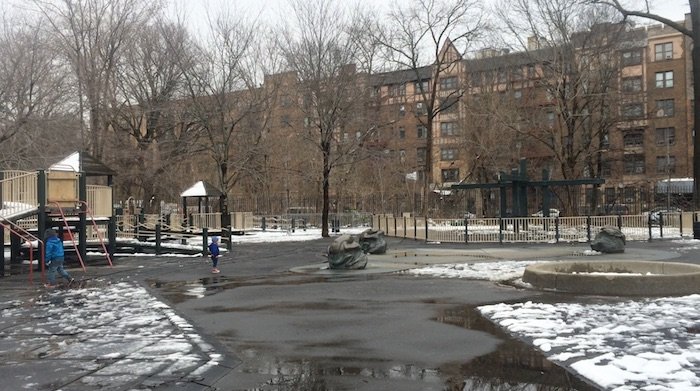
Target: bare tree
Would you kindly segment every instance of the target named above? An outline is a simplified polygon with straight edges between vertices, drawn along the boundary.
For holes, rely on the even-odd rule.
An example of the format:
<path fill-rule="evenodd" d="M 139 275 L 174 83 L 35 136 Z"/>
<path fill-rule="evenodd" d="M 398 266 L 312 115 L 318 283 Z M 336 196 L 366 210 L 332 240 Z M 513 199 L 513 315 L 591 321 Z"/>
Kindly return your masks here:
<path fill-rule="evenodd" d="M 65 0 L 55 1 L 33 0 L 34 4 L 45 17 L 55 34 L 59 46 L 72 68 L 77 85 L 78 109 L 81 119 L 81 138 L 84 148 L 88 148 L 97 159 L 101 158 L 104 147 L 104 137 L 107 131 L 107 121 L 105 113 L 109 111 L 108 103 L 114 90 L 114 73 L 124 46 L 129 44 L 144 24 L 152 18 L 162 5 L 162 1 L 128 0 L 115 1 L 105 0 Z M 88 119 L 86 127 L 84 119 L 86 114 Z"/>
<path fill-rule="evenodd" d="M 248 19 L 240 13 L 235 20 L 229 12 L 224 12 L 211 21 L 209 34 L 190 57 L 182 60 L 187 101 L 193 121 L 199 128 L 203 138 L 200 144 L 205 154 L 213 161 L 219 186 L 227 195 L 243 179 L 260 175 L 261 163 L 265 154 L 261 147 L 270 118 L 269 113 L 274 97 L 268 88 L 258 87 L 258 81 L 265 71 L 262 66 L 267 60 L 261 58 L 270 54 L 262 50 L 261 41 L 257 40 L 264 31 L 257 21 Z"/>
<path fill-rule="evenodd" d="M 610 6 L 622 15 L 625 19 L 629 17 L 639 17 L 657 21 L 678 31 L 688 37 L 695 43 L 700 42 L 700 0 L 689 0 L 691 26 L 687 26 L 654 13 L 650 12 L 649 1 L 645 1 L 645 7 L 641 10 L 632 9 L 625 6 L 617 0 L 588 0 L 594 4 L 601 4 Z M 700 76 L 700 45 L 693 44 L 691 53 L 692 61 L 693 87 L 693 124 L 700 124 Z M 700 209 L 700 137 L 694 137 L 693 150 L 693 163 L 694 193 L 693 202 L 695 210 Z"/>
<path fill-rule="evenodd" d="M 329 221 L 331 177 L 335 168 L 344 165 L 352 165 L 363 142 L 379 125 L 370 125 L 364 113 L 364 104 L 367 100 L 367 81 L 356 73 L 354 64 L 358 51 L 352 28 L 357 26 L 354 20 L 342 9 L 329 0 L 313 3 L 299 0 L 291 2 L 294 15 L 293 25 L 288 26 L 280 36 L 285 40 L 280 45 L 289 69 L 294 72 L 302 101 L 301 110 L 304 116 L 303 128 L 296 131 L 321 154 L 321 185 L 323 197 L 322 222 L 322 237 L 329 237 L 328 226 Z"/>
<path fill-rule="evenodd" d="M 423 199 L 421 211 L 424 216 L 427 212 L 428 198 L 433 180 L 433 125 L 440 113 L 452 109 L 458 104 L 465 90 L 461 88 L 440 88 L 440 78 L 449 72 L 457 71 L 466 47 L 476 38 L 485 25 L 482 19 L 482 14 L 477 1 L 451 0 L 442 1 L 428 0 L 413 0 L 405 6 L 393 9 L 389 14 L 389 26 L 377 40 L 386 48 L 387 60 L 398 68 L 411 70 L 414 74 L 419 96 L 425 108 L 422 112 L 416 113 L 418 121 L 427 129 L 425 164 L 422 189 Z"/>
<path fill-rule="evenodd" d="M 67 87 L 65 73 L 67 69 L 62 66 L 51 46 L 50 40 L 45 31 L 39 28 L 40 21 L 23 18 L 23 23 L 11 23 L 5 20 L 0 36 L 0 146 L 0 160 L 4 167 L 25 168 L 45 167 L 48 162 L 38 158 L 53 154 L 57 156 L 64 152 L 60 149 L 64 146 L 72 148 L 70 140 L 75 138 L 67 132 L 65 124 L 75 124 L 70 118 L 70 108 L 63 99 Z M 44 152 L 37 155 L 37 150 Z"/>
<path fill-rule="evenodd" d="M 530 79 L 537 82 L 532 86 L 542 92 L 539 98 L 540 110 L 524 110 L 519 120 L 508 125 L 524 139 L 534 141 L 552 157 L 552 169 L 564 179 L 599 176 L 603 147 L 611 129 L 620 119 L 615 109 L 619 103 L 619 90 L 617 82 L 620 74 L 620 68 L 616 54 L 628 37 L 626 23 L 617 23 L 609 13 L 602 12 L 580 0 L 516 0 L 500 5 L 498 13 L 517 44 L 516 48 L 529 58 Z M 569 209 L 575 207 L 573 187 L 566 194 L 565 207 Z M 504 67 L 500 72 L 509 72 Z"/>
<path fill-rule="evenodd" d="M 184 26 L 164 21 L 159 21 L 153 24 L 144 26 L 125 49 L 115 70 L 114 83 L 117 92 L 112 98 L 109 124 L 116 133 L 112 139 L 111 159 L 124 179 L 120 183 L 125 196 L 134 196 L 145 199 L 152 197 L 155 204 L 163 198 L 170 199 L 173 195 L 167 190 L 181 188 L 184 184 L 175 176 L 168 176 L 168 172 L 179 172 L 197 137 L 195 122 L 187 114 L 187 108 L 182 99 L 184 80 L 180 59 L 188 57 L 191 49 L 190 39 Z"/>

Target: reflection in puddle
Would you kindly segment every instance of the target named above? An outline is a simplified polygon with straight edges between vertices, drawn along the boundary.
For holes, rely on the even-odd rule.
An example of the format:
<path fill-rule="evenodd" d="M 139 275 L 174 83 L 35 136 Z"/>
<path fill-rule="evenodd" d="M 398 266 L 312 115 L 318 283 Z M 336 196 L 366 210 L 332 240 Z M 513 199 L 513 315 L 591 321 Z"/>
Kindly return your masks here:
<path fill-rule="evenodd" d="M 490 391 L 521 390 L 526 391 L 592 391 L 596 389 L 548 360 L 531 346 L 512 338 L 468 305 L 438 311 L 435 321 L 473 330 L 486 332 L 497 337 L 503 341 L 494 352 L 474 359 L 465 363 L 449 363 L 436 368 L 424 368 L 410 364 L 401 365 L 382 361 L 374 361 L 352 357 L 279 357 L 265 347 L 254 345 L 243 346 L 233 333 L 224 332 L 217 335 L 218 340 L 242 358 L 244 363 L 238 370 L 244 373 L 270 376 L 266 385 L 248 390 L 311 390 L 324 391 L 353 389 L 352 385 L 358 377 L 368 384 L 375 384 L 381 389 L 388 384 L 398 384 L 402 381 L 418 382 L 421 390 Z M 213 276 L 185 282 L 171 282 L 149 281 L 151 287 L 161 289 L 163 296 L 176 303 L 212 295 L 224 290 L 245 286 L 266 284 L 285 285 L 329 281 L 325 277 L 289 275 L 281 278 L 234 278 L 223 276 Z M 331 311 L 340 309 L 333 307 L 324 309 Z"/>
<path fill-rule="evenodd" d="M 483 331 L 496 336 L 503 340 L 495 352 L 473 359 L 459 367 L 459 375 L 464 381 L 464 390 L 482 390 L 486 391 L 505 390 L 591 391 L 598 389 L 589 385 L 577 377 L 546 359 L 544 355 L 528 345 L 518 340 L 512 338 L 488 320 L 484 318 L 472 307 L 464 306 L 440 311 L 437 321 L 473 330 Z"/>

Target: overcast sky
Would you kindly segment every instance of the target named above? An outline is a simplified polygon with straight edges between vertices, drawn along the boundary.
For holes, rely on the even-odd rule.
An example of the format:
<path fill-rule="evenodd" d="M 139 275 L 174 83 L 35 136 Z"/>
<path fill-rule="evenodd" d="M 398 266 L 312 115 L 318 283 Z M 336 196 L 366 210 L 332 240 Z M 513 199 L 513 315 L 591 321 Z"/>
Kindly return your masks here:
<path fill-rule="evenodd" d="M 280 15 L 284 15 L 282 9 L 287 5 L 287 0 L 171 0 L 174 9 L 186 10 L 186 15 L 191 24 L 196 25 L 206 20 L 207 9 L 211 12 L 227 7 L 243 8 L 252 18 L 258 15 L 265 20 L 280 20 Z M 653 12 L 674 20 L 682 20 L 685 13 L 689 12 L 688 0 L 650 0 Z M 344 4 L 353 3 L 363 5 L 384 11 L 389 9 L 397 0 L 337 0 Z M 627 4 L 644 4 L 639 0 L 622 0 Z M 494 0 L 486 0 L 490 3 Z"/>

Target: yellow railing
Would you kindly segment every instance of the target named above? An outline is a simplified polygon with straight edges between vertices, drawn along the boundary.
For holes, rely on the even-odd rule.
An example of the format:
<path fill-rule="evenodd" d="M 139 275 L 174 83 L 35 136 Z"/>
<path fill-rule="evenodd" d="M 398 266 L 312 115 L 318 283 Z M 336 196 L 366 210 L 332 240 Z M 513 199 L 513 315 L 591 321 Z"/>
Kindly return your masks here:
<path fill-rule="evenodd" d="M 2 196 L 0 208 L 2 217 L 6 217 L 35 209 L 38 205 L 38 174 L 35 172 L 13 171 L 3 171 L 3 178 L 0 182 L 2 189 Z"/>
<path fill-rule="evenodd" d="M 117 238 L 128 239 L 134 238 L 136 233 L 137 223 L 137 216 L 133 215 L 119 215 L 115 217 L 116 223 L 116 234 Z"/>
<path fill-rule="evenodd" d="M 232 231 L 241 231 L 252 230 L 254 227 L 254 218 L 252 212 L 230 212 L 231 226 Z"/>
<path fill-rule="evenodd" d="M 108 186 L 91 185 L 87 185 L 87 202 L 94 217 L 112 217 L 112 188 Z"/>
<path fill-rule="evenodd" d="M 213 229 L 217 230 L 222 228 L 221 221 L 221 213 L 195 213 L 191 215 L 191 220 L 190 225 L 199 229 L 205 228 L 209 229 Z"/>

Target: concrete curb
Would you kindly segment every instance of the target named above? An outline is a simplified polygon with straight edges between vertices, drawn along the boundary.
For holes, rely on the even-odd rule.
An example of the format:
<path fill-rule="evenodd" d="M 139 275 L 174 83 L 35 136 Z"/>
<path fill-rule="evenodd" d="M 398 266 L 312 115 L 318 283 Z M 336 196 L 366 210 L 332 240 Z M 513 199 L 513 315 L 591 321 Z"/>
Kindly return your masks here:
<path fill-rule="evenodd" d="M 564 261 L 531 265 L 526 268 L 523 277 L 523 281 L 543 290 L 572 293 L 599 295 L 622 296 L 673 296 L 700 293 L 700 265 L 671 262 L 641 261 Z"/>

